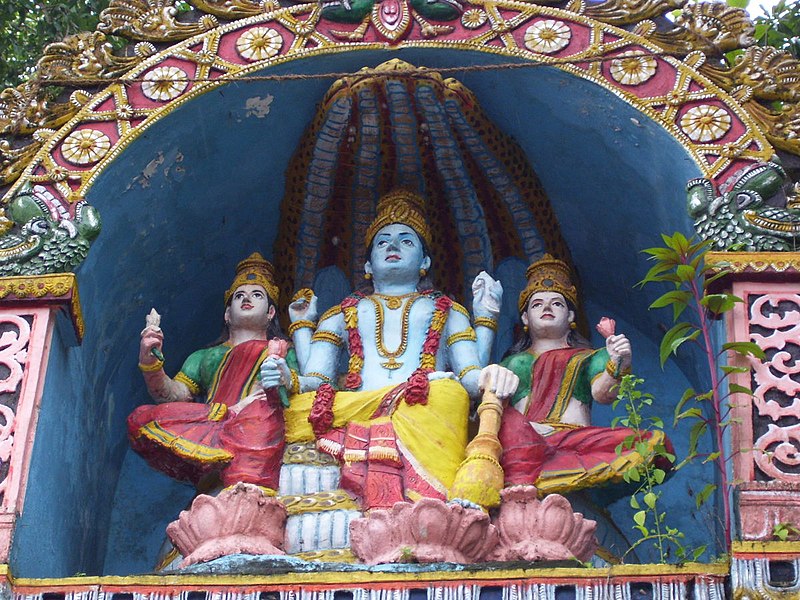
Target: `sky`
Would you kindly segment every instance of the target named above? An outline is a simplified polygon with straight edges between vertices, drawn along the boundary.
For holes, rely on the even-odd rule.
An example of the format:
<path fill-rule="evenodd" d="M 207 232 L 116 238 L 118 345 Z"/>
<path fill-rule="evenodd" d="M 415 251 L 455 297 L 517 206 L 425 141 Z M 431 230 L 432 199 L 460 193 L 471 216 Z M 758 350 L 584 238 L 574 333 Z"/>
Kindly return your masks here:
<path fill-rule="evenodd" d="M 747 9 L 752 17 L 763 15 L 762 7 L 767 9 L 771 9 L 776 3 L 777 5 L 778 0 L 750 0 Z"/>

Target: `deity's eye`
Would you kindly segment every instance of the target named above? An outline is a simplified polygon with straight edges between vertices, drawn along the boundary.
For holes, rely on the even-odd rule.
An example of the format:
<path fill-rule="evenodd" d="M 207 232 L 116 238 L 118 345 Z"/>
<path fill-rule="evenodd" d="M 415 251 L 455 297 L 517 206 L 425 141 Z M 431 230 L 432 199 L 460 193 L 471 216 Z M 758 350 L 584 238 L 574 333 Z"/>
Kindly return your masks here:
<path fill-rule="evenodd" d="M 243 298 L 244 297 L 244 293 L 242 292 L 237 292 L 234 294 L 234 298 L 238 300 Z"/>
<path fill-rule="evenodd" d="M 262 298 L 265 296 L 259 291 L 254 291 L 251 295 L 255 298 Z"/>
<path fill-rule="evenodd" d="M 412 247 L 414 245 L 413 242 L 414 241 L 409 238 L 407 238 L 402 241 L 402 242 L 404 245 Z"/>
<path fill-rule="evenodd" d="M 381 248 L 386 246 L 388 243 L 388 241 L 386 240 L 381 240 L 377 242 L 377 246 Z"/>

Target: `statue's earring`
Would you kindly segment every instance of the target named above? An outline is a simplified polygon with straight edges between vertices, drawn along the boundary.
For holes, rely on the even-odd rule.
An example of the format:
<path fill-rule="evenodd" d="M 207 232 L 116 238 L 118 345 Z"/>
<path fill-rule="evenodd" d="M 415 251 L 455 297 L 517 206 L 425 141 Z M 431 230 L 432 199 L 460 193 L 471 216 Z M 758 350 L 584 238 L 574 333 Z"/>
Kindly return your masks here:
<path fill-rule="evenodd" d="M 523 331 L 526 333 L 528 333 L 529 329 L 527 325 L 524 325 L 523 327 Z"/>
<path fill-rule="evenodd" d="M 369 280 L 373 279 L 372 278 L 372 274 L 368 272 L 365 272 L 364 275 L 364 279 Z"/>
<path fill-rule="evenodd" d="M 419 273 L 420 277 L 425 277 L 427 274 L 427 270 L 423 268 L 420 268 Z"/>
<path fill-rule="evenodd" d="M 575 322 L 570 322 L 570 329 L 574 330 L 578 327 L 577 326 Z"/>

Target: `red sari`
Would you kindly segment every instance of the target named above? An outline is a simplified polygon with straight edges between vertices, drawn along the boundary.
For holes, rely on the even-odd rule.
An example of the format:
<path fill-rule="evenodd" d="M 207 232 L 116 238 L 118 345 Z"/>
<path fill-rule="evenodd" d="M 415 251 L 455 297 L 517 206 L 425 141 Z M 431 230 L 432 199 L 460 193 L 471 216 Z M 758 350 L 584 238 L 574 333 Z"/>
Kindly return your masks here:
<path fill-rule="evenodd" d="M 207 395 L 207 404 L 180 402 L 140 406 L 127 418 L 130 444 L 153 467 L 176 479 L 197 484 L 210 473 L 219 472 L 224 487 L 243 481 L 277 490 L 284 445 L 284 423 L 282 407 L 274 389 L 268 392 L 268 400 L 256 400 L 235 415 L 228 409 L 252 392 L 261 364 L 268 354 L 267 341 L 253 340 L 234 346 L 222 357 Z"/>

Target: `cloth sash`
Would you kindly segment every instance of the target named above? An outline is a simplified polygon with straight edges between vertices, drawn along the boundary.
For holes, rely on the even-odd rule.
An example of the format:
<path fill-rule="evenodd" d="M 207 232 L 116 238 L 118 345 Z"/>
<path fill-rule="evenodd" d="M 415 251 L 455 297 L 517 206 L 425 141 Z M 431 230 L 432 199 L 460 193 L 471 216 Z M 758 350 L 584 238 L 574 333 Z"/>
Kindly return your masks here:
<path fill-rule="evenodd" d="M 372 391 L 336 392 L 333 406 L 334 420 L 332 429 L 317 441 L 319 448 L 339 458 L 343 465 L 343 485 L 353 486 L 350 491 L 361 498 L 368 507 L 386 506 L 404 498 L 393 492 L 387 493 L 382 487 L 399 477 L 404 497 L 413 501 L 421 497 L 445 498 L 463 458 L 467 439 L 467 424 L 469 401 L 466 391 L 457 381 L 445 379 L 431 381 L 427 404 L 408 405 L 403 400 L 404 386 L 390 386 Z M 312 392 L 293 396 L 285 414 L 287 443 L 316 440 L 307 418 L 316 394 Z"/>
<path fill-rule="evenodd" d="M 544 423 L 548 421 L 559 422 L 571 399 L 582 367 L 585 361 L 593 354 L 593 350 L 581 348 L 564 348 L 545 352 L 536 358 L 532 365 L 531 382 L 531 391 L 524 412 L 529 421 Z"/>

